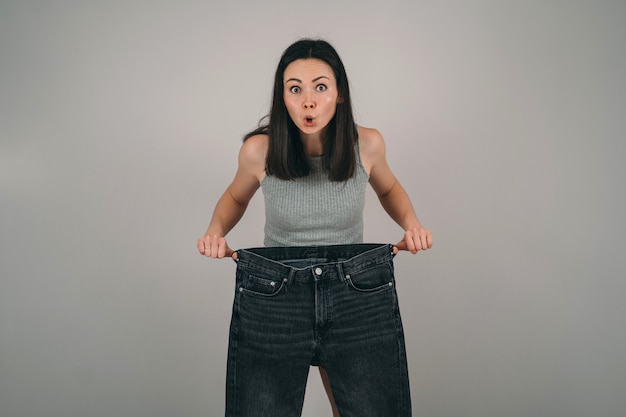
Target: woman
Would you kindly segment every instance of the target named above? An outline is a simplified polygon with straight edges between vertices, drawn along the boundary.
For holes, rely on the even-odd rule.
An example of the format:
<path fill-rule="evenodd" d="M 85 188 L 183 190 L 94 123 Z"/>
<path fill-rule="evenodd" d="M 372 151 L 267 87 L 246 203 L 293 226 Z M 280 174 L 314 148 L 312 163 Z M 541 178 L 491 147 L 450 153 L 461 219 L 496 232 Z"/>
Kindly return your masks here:
<path fill-rule="evenodd" d="M 300 416 L 309 366 L 318 365 L 335 416 L 411 416 L 411 409 L 403 332 L 397 302 L 392 260 L 399 249 L 415 253 L 432 247 L 432 235 L 419 222 L 408 196 L 392 173 L 386 161 L 384 140 L 378 131 L 356 125 L 353 118 L 347 75 L 336 50 L 325 41 L 304 39 L 289 46 L 284 52 L 277 67 L 269 123 L 246 135 L 238 157 L 238 168 L 234 179 L 218 202 L 206 233 L 197 242 L 199 253 L 212 258 L 233 257 L 237 262 L 237 283 L 229 341 L 226 416 Z M 257 189 L 262 188 L 266 204 L 265 247 L 232 251 L 224 237 L 241 218 Z M 371 185 L 385 210 L 404 230 L 403 238 L 395 246 L 363 243 L 363 209 L 367 182 Z"/>

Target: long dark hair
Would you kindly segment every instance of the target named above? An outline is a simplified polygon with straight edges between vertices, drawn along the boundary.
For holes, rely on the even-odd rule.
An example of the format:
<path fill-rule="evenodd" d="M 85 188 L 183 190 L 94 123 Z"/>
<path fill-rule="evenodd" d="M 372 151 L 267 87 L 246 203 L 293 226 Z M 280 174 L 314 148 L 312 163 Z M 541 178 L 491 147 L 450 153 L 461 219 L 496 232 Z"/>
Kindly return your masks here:
<path fill-rule="evenodd" d="M 339 99 L 337 105 L 335 115 L 329 123 L 323 149 L 323 165 L 332 181 L 344 181 L 354 176 L 357 164 L 355 146 L 358 134 L 352 111 L 347 75 L 343 64 L 336 50 L 325 40 L 301 39 L 287 48 L 282 55 L 275 73 L 273 96 L 270 114 L 261 120 L 259 127 L 245 136 L 244 140 L 257 134 L 267 134 L 269 138 L 269 145 L 266 160 L 266 174 L 285 180 L 289 180 L 308 175 L 311 169 L 305 153 L 298 129 L 289 116 L 284 100 L 283 74 L 288 65 L 296 60 L 311 58 L 322 60 L 332 68 L 336 79 Z"/>

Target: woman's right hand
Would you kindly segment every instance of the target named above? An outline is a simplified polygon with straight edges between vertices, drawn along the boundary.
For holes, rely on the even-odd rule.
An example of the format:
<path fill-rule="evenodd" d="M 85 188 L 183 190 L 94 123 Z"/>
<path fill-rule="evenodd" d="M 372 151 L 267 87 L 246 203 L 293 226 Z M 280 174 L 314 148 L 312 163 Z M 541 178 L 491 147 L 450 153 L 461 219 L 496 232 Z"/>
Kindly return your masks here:
<path fill-rule="evenodd" d="M 198 249 L 200 253 L 205 256 L 213 258 L 217 258 L 232 257 L 234 252 L 228 245 L 225 238 L 217 235 L 206 235 L 198 239 L 197 244 Z"/>

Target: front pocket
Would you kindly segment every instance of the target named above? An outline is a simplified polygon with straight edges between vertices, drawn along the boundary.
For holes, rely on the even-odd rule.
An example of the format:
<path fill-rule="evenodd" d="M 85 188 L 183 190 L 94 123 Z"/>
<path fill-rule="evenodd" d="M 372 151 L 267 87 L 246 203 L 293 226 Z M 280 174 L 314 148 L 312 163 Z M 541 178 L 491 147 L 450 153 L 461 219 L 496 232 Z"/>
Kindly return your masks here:
<path fill-rule="evenodd" d="M 276 295 L 282 290 L 285 285 L 284 280 L 272 280 L 265 278 L 258 277 L 253 275 L 248 275 L 243 281 L 239 288 L 239 291 L 246 294 L 264 297 L 271 297 Z"/>
<path fill-rule="evenodd" d="M 371 268 L 346 275 L 345 277 L 350 287 L 359 292 L 374 292 L 392 288 L 394 284 L 392 270 L 388 264 L 380 264 L 374 266 Z"/>

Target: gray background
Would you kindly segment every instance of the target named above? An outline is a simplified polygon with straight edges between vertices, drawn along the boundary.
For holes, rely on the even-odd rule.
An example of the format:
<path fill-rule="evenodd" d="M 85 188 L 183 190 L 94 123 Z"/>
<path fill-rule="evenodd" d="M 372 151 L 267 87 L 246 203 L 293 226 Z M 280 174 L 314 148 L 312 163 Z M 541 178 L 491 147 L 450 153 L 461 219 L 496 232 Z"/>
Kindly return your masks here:
<path fill-rule="evenodd" d="M 322 36 L 337 46 L 349 73 L 358 123 L 379 129 L 387 139 L 389 163 L 411 196 L 423 223 L 435 232 L 435 249 L 413 257 L 405 252 L 396 258 L 400 298 L 407 338 L 415 415 L 426 417 L 615 417 L 626 411 L 625 248 L 625 171 L 626 69 L 626 3 L 619 1 L 498 0 L 454 1 L 286 1 L 258 2 L 144 1 L 0 1 L 0 417 L 218 416 L 222 414 L 228 325 L 233 288 L 234 262 L 204 259 L 196 253 L 195 242 L 207 226 L 214 205 L 234 174 L 240 139 L 268 111 L 274 68 L 283 49 L 301 36 Z M 262 241 L 263 207 L 259 193 L 229 240 L 233 247 L 259 246 Z M 367 241 L 396 243 L 403 232 L 387 218 L 370 192 L 365 213 Z M 303 416 L 331 415 L 316 373 L 312 373 Z"/>

